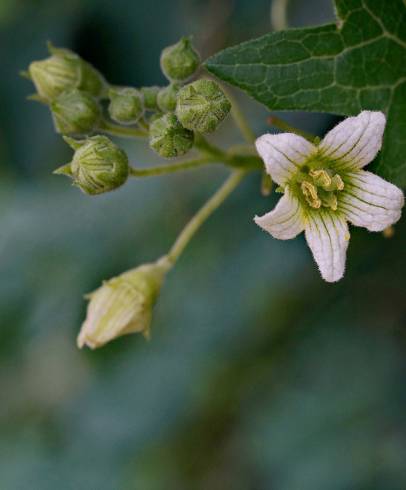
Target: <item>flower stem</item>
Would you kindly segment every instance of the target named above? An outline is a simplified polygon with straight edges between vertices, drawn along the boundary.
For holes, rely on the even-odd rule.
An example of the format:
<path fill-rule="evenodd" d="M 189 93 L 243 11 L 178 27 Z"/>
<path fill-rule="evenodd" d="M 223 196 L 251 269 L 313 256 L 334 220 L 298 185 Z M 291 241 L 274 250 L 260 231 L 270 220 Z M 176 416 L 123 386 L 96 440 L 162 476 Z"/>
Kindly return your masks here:
<path fill-rule="evenodd" d="M 288 28 L 287 12 L 289 0 L 273 0 L 271 4 L 271 23 L 274 30 L 277 31 L 284 30 Z"/>
<path fill-rule="evenodd" d="M 155 176 L 164 174 L 173 173 L 179 171 L 192 169 L 197 167 L 209 164 L 218 163 L 222 163 L 217 160 L 213 158 L 209 157 L 196 158 L 197 159 L 180 162 L 173 163 L 165 165 L 139 169 L 139 168 L 130 167 L 130 176 L 137 177 Z"/>
<path fill-rule="evenodd" d="M 274 115 L 270 115 L 267 120 L 268 124 L 277 128 L 283 131 L 293 133 L 303 137 L 309 141 L 313 143 L 316 138 L 316 136 L 303 130 L 302 130 L 291 125 L 285 121 Z"/>
<path fill-rule="evenodd" d="M 148 136 L 148 132 L 144 129 L 125 126 L 120 126 L 105 120 L 103 120 L 99 129 L 103 132 L 115 136 L 133 138 L 135 137 L 140 138 L 138 137 L 144 138 Z"/>
<path fill-rule="evenodd" d="M 195 135 L 194 146 L 200 153 L 223 160 L 226 159 L 227 156 L 225 151 L 209 142 L 202 134 L 196 132 Z"/>
<path fill-rule="evenodd" d="M 193 217 L 181 232 L 169 252 L 167 257 L 173 265 L 178 259 L 194 235 L 202 225 L 209 217 L 224 201 L 238 185 L 247 173 L 247 171 L 241 169 L 233 171 L 229 177 L 210 199 L 207 201 Z"/>
<path fill-rule="evenodd" d="M 251 144 L 255 142 L 256 138 L 255 134 L 249 125 L 247 120 L 238 103 L 235 98 L 231 95 L 229 91 L 224 89 L 224 87 L 222 87 L 231 103 L 231 115 L 237 127 L 246 141 Z"/>

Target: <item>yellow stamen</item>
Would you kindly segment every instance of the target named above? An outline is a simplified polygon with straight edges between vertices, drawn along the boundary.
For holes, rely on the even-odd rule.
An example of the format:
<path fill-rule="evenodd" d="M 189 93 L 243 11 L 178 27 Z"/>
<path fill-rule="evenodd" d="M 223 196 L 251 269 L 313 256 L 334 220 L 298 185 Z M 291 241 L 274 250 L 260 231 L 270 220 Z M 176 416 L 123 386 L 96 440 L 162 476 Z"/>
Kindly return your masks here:
<path fill-rule="evenodd" d="M 322 169 L 317 170 L 313 169 L 311 170 L 310 170 L 309 174 L 313 179 L 316 186 L 327 187 L 331 185 L 332 181 L 331 177 L 330 176 L 326 170 Z"/>
<path fill-rule="evenodd" d="M 312 183 L 305 181 L 301 183 L 301 188 L 302 192 L 306 199 L 306 200 L 310 206 L 317 209 L 321 207 L 321 201 L 318 196 L 317 191 L 317 189 Z"/>

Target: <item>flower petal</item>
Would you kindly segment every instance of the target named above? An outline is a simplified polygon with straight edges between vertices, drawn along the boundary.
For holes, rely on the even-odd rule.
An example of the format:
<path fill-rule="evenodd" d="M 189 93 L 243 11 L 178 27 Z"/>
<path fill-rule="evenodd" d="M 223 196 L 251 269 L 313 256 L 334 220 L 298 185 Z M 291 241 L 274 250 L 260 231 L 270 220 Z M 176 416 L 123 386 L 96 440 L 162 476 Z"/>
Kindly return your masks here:
<path fill-rule="evenodd" d="M 343 216 L 335 213 L 319 210 L 309 214 L 306 226 L 305 233 L 306 240 L 310 248 L 324 280 L 328 282 L 335 282 L 341 279 L 344 275 L 346 256 L 346 252 L 349 241 L 349 233 L 347 224 Z"/>
<path fill-rule="evenodd" d="M 302 208 L 298 199 L 291 194 L 287 186 L 284 196 L 279 201 L 274 209 L 270 212 L 260 217 L 256 216 L 254 220 L 259 226 L 276 238 L 281 239 L 289 239 L 293 238 L 303 231 L 304 227 L 304 218 Z"/>
<path fill-rule="evenodd" d="M 269 174 L 275 182 L 282 186 L 286 184 L 290 178 L 307 159 L 312 153 L 317 151 L 315 146 L 302 137 L 291 133 L 283 133 L 281 134 L 266 134 L 260 137 L 256 141 L 256 147 L 259 154 L 265 163 L 266 169 Z"/>
<path fill-rule="evenodd" d="M 398 221 L 401 215 L 401 210 L 404 204 L 404 197 L 402 191 L 397 187 L 374 174 L 363 170 L 347 175 L 346 179 L 345 188 L 339 195 L 339 208 L 350 222 L 357 226 L 364 227 L 371 231 L 381 231 Z"/>
<path fill-rule="evenodd" d="M 372 161 L 376 156 L 382 145 L 382 139 L 386 121 L 385 115 L 381 112 L 363 111 L 358 116 L 347 118 L 331 130 L 324 138 L 320 144 L 319 148 L 324 156 L 336 162 L 334 166 L 336 170 L 348 168 L 353 169 L 360 169 Z"/>

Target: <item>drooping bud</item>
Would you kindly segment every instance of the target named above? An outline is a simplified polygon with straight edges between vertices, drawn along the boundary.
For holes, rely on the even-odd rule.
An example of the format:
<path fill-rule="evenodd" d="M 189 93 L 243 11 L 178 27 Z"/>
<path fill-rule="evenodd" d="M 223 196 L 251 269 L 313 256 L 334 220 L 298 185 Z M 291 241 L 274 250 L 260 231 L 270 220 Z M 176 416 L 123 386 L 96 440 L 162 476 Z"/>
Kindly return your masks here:
<path fill-rule="evenodd" d="M 49 44 L 48 48 L 51 55 L 49 58 L 31 63 L 28 70 L 29 76 L 33 82 L 40 97 L 49 101 L 53 100 L 62 93 L 76 88 L 87 92 L 97 97 L 101 95 L 105 88 L 106 83 L 102 75 L 91 65 L 85 61 L 76 54 L 68 49 L 56 48 Z"/>
<path fill-rule="evenodd" d="M 111 88 L 108 94 L 110 99 L 109 110 L 110 117 L 115 121 L 122 124 L 133 124 L 137 122 L 144 113 L 143 96 L 137 89 L 129 87 L 125 87 L 123 88 Z"/>
<path fill-rule="evenodd" d="M 228 114 L 231 108 L 231 104 L 217 83 L 211 80 L 205 79 L 201 79 L 185 86 L 179 90 L 177 101 L 176 113 L 180 122 L 185 128 L 202 133 L 213 132 Z"/>
<path fill-rule="evenodd" d="M 73 159 L 70 163 L 59 168 L 53 173 L 67 175 L 73 179 L 73 183 L 77 186 L 85 193 L 92 195 L 104 193 L 116 189 L 125 183 L 128 177 L 129 171 L 128 158 L 124 151 L 117 147 L 107 136 L 97 135 L 81 141 L 66 137 L 64 139 L 75 151 Z"/>
<path fill-rule="evenodd" d="M 169 80 L 176 81 L 184 81 L 192 76 L 200 65 L 200 57 L 197 51 L 193 47 L 189 38 L 183 37 L 179 42 L 166 48 L 162 52 L 160 62 L 162 71 Z"/>
<path fill-rule="evenodd" d="M 184 154 L 192 148 L 194 139 L 194 133 L 184 128 L 179 122 L 177 118 L 174 114 L 166 114 L 151 122 L 149 136 L 150 136 L 149 143 L 151 148 L 162 157 L 169 158 L 180 156 Z"/>
<path fill-rule="evenodd" d="M 154 110 L 158 109 L 157 100 L 157 96 L 161 88 L 157 86 L 151 86 L 149 87 L 141 87 L 141 89 L 140 90 L 144 98 L 144 106 L 146 110 Z"/>
<path fill-rule="evenodd" d="M 56 98 L 50 105 L 56 131 L 61 134 L 85 134 L 89 133 L 95 128 L 101 117 L 101 111 L 98 103 L 90 94 L 75 89 L 71 91 L 63 93 Z"/>
<path fill-rule="evenodd" d="M 156 262 L 142 265 L 104 282 L 102 286 L 88 296 L 89 302 L 86 319 L 83 324 L 77 340 L 80 349 L 85 345 L 93 349 L 99 347 L 120 336 L 133 333 L 141 333 L 148 339 L 153 307 L 156 301 L 166 274 L 171 266 L 167 258 L 163 257 Z"/>
<path fill-rule="evenodd" d="M 179 86 L 175 84 L 171 84 L 166 87 L 162 88 L 158 93 L 157 98 L 157 104 L 159 109 L 163 112 L 171 112 L 175 110 L 177 102 L 177 95 L 179 90 Z"/>

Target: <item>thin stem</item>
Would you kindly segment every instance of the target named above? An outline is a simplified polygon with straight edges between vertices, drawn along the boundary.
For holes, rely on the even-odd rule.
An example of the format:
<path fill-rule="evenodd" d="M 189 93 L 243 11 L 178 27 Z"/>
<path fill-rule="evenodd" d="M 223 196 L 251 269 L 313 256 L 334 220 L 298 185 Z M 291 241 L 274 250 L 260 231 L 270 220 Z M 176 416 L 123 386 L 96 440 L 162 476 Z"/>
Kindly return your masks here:
<path fill-rule="evenodd" d="M 224 159 L 227 157 L 225 151 L 209 142 L 202 134 L 196 132 L 195 134 L 194 147 L 198 150 L 203 154 L 220 159 Z"/>
<path fill-rule="evenodd" d="M 294 133 L 303 137 L 309 141 L 313 143 L 316 138 L 316 136 L 303 130 L 302 130 L 291 125 L 285 121 L 274 115 L 270 115 L 267 120 L 268 124 L 277 128 L 283 131 Z"/>
<path fill-rule="evenodd" d="M 246 170 L 234 170 L 223 184 L 216 192 L 200 209 L 193 217 L 181 232 L 168 254 L 168 258 L 173 265 L 178 259 L 194 235 L 202 225 L 209 217 L 224 201 L 238 185 L 246 174 Z"/>
<path fill-rule="evenodd" d="M 120 126 L 105 120 L 103 120 L 101 124 L 99 129 L 103 132 L 114 136 L 134 138 L 135 137 L 140 137 L 144 138 L 148 136 L 148 132 L 143 129 L 125 126 Z"/>
<path fill-rule="evenodd" d="M 255 142 L 256 138 L 255 134 L 251 128 L 243 112 L 242 111 L 240 106 L 234 97 L 230 93 L 230 92 L 222 87 L 231 103 L 231 115 L 237 127 L 246 141 L 251 144 Z"/>
<path fill-rule="evenodd" d="M 130 176 L 137 177 L 155 176 L 164 174 L 173 173 L 179 171 L 192 169 L 197 167 L 209 164 L 218 163 L 222 163 L 215 159 L 208 157 L 202 157 L 197 159 L 180 162 L 173 163 L 165 165 L 139 169 L 139 168 L 130 167 Z"/>
<path fill-rule="evenodd" d="M 149 124 L 145 118 L 146 117 L 142 116 L 138 123 L 141 127 L 142 128 L 146 131 L 150 130 L 149 129 Z"/>
<path fill-rule="evenodd" d="M 289 0 L 273 0 L 271 4 L 271 24 L 274 30 L 277 31 L 284 30 L 288 28 L 288 24 L 287 13 Z"/>

